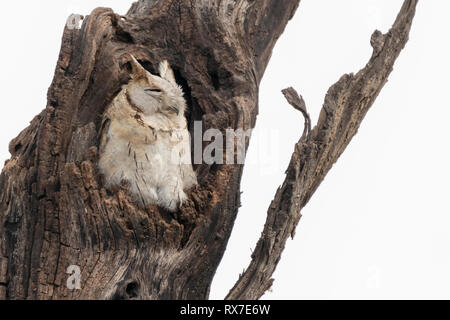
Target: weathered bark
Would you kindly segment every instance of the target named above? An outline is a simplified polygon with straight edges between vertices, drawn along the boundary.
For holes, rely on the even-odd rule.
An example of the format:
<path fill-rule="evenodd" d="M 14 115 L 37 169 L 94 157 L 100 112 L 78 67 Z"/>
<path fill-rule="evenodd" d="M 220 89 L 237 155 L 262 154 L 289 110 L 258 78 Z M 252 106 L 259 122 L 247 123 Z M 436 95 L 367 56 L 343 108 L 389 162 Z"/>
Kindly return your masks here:
<path fill-rule="evenodd" d="M 258 101 L 258 87 L 276 41 L 297 8 L 300 0 L 164 0 L 141 0 L 134 4 L 125 17 L 118 16 L 109 9 L 99 8 L 86 18 L 80 30 L 64 30 L 61 51 L 45 109 L 10 145 L 11 158 L 6 164 L 0 177 L 0 299 L 204 299 L 208 297 L 211 282 L 226 247 L 240 203 L 240 184 L 242 165 L 197 165 L 199 186 L 190 193 L 190 201 L 174 215 L 154 206 L 141 211 L 124 191 L 106 192 L 96 169 L 101 115 L 128 78 L 126 63 L 130 52 L 153 73 L 159 61 L 167 59 L 174 69 L 178 82 L 183 85 L 190 111 L 188 119 L 192 131 L 194 120 L 202 120 L 204 129 L 253 129 L 256 120 Z M 374 55 L 367 67 L 357 74 L 343 77 L 329 92 L 318 126 L 300 141 L 294 153 L 285 183 L 278 193 L 269 211 L 268 223 L 256 251 L 253 263 L 230 294 L 229 298 L 259 298 L 270 285 L 270 278 L 289 234 L 293 233 L 303 207 L 357 130 L 360 122 L 385 82 L 395 60 L 406 41 L 416 1 L 406 0 L 395 26 L 388 35 L 374 34 Z M 77 264 L 81 269 L 82 290 L 68 290 L 66 268 Z"/>
<path fill-rule="evenodd" d="M 310 131 L 310 122 L 303 99 L 299 96 L 293 88 L 283 90 L 285 97 L 292 106 L 303 113 L 306 119 L 304 133 L 296 146 L 286 173 L 286 177 L 283 184 L 277 191 L 274 199 L 269 208 L 265 226 L 260 239 L 252 255 L 252 261 L 228 295 L 227 299 L 258 299 L 271 287 L 273 280 L 272 275 L 280 259 L 287 240 L 290 236 L 294 237 L 296 227 L 301 217 L 300 211 L 307 203 L 333 165 L 338 159 L 356 133 L 366 114 L 387 81 L 389 75 L 393 69 L 394 63 L 407 42 L 416 6 L 419 0 L 406 0 L 403 5 L 393 26 L 387 34 L 376 31 L 372 34 L 371 42 L 373 49 L 373 54 L 367 65 L 355 75 L 349 74 L 342 76 L 340 80 L 329 89 L 317 124 L 314 129 Z"/>
<path fill-rule="evenodd" d="M 145 211 L 137 208 L 122 189 L 115 194 L 106 192 L 96 169 L 99 126 L 102 112 L 129 77 L 125 64 L 130 52 L 154 73 L 159 60 L 167 59 L 175 71 L 178 82 L 184 86 L 190 111 L 188 118 L 192 130 L 193 120 L 203 120 L 204 129 L 250 128 L 254 127 L 257 111 L 258 86 L 274 45 L 299 4 L 299 0 L 153 1 L 136 2 L 124 18 L 109 9 L 99 8 L 84 20 L 81 30 L 64 30 L 62 47 L 53 82 L 49 90 L 47 107 L 10 145 L 11 158 L 6 165 L 1 176 L 0 214 L 2 221 L 0 232 L 2 297 L 10 299 L 101 299 L 105 298 L 178 299 L 207 299 L 213 276 L 224 252 L 239 206 L 242 165 L 201 165 L 196 168 L 200 185 L 190 196 L 191 201 L 174 215 L 155 207 Z M 68 290 L 66 268 L 71 265 L 81 266 L 82 290 Z"/>

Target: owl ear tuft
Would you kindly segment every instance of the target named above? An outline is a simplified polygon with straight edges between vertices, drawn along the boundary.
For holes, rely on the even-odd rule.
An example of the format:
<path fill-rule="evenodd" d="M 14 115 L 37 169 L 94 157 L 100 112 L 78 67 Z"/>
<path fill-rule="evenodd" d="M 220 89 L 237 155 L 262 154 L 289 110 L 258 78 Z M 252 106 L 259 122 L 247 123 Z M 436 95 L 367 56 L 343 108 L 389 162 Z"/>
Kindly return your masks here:
<path fill-rule="evenodd" d="M 130 55 L 131 57 L 130 63 L 132 68 L 131 71 L 131 77 L 136 80 L 139 79 L 147 77 L 148 72 L 145 69 L 137 60 L 133 55 Z"/>
<path fill-rule="evenodd" d="M 168 81 L 174 83 L 172 84 L 176 84 L 176 80 L 174 74 L 174 73 L 167 60 L 165 60 L 161 62 L 160 61 L 159 68 L 160 77 L 165 79 Z"/>

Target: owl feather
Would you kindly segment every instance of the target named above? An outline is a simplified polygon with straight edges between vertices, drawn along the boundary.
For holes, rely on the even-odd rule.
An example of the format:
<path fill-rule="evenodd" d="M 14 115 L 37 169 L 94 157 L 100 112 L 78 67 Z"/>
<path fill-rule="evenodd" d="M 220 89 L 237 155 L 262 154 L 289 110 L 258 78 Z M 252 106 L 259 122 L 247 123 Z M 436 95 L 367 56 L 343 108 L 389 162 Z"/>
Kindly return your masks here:
<path fill-rule="evenodd" d="M 190 156 L 190 139 L 185 115 L 186 104 L 181 87 L 176 83 L 174 72 L 167 61 L 162 61 L 159 65 L 159 76 L 149 73 L 132 55 L 130 59 L 131 69 L 131 81 L 125 85 L 106 110 L 102 120 L 99 165 L 100 172 L 105 176 L 105 187 L 112 190 L 116 187 L 125 185 L 136 203 L 143 207 L 153 203 L 170 211 L 176 211 L 187 199 L 185 191 L 197 184 L 196 176 L 192 168 Z"/>

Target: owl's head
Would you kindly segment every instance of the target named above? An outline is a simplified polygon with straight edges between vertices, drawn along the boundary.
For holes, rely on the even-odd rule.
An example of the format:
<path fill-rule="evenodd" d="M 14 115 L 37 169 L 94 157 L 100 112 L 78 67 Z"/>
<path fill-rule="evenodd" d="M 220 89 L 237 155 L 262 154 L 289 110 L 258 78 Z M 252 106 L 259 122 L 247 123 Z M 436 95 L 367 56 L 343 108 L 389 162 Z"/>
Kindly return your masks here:
<path fill-rule="evenodd" d="M 184 116 L 186 105 L 182 89 L 176 82 L 173 71 L 167 61 L 162 61 L 159 65 L 159 76 L 150 73 L 131 55 L 131 80 L 128 85 L 128 92 L 129 98 L 133 104 L 141 110 L 145 115 L 150 116 L 160 113 L 168 117 L 175 117 Z"/>

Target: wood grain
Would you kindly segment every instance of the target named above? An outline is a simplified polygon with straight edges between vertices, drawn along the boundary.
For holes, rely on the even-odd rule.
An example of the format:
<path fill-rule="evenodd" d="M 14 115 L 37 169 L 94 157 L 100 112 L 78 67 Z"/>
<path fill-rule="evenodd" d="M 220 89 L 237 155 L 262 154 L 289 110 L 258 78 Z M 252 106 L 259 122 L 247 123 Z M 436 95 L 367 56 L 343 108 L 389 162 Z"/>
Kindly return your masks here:
<path fill-rule="evenodd" d="M 394 63 L 407 42 L 418 0 L 405 0 L 394 24 L 386 35 L 376 30 L 372 36 L 373 55 L 365 67 L 356 74 L 349 74 L 342 76 L 340 80 L 329 89 L 317 123 L 313 130 L 308 130 L 309 120 L 304 102 L 292 87 L 283 91 L 289 103 L 305 115 L 305 131 L 296 145 L 289 165 L 287 169 L 284 183 L 277 191 L 274 199 L 269 207 L 266 222 L 262 234 L 252 255 L 252 261 L 228 295 L 226 299 L 258 299 L 271 287 L 273 282 L 272 275 L 280 259 L 288 237 L 294 237 L 296 227 L 301 217 L 301 210 L 307 203 L 334 164 L 338 159 L 356 133 L 366 114 L 387 81 L 389 75 L 393 69 Z"/>
<path fill-rule="evenodd" d="M 106 191 L 97 169 L 99 138 L 102 115 L 106 107 L 129 79 L 128 58 L 131 53 L 150 71 L 155 73 L 159 62 L 167 58 L 186 94 L 189 128 L 192 134 L 194 121 L 201 120 L 205 129 L 249 129 L 255 126 L 258 109 L 258 87 L 276 42 L 299 5 L 300 0 L 138 0 L 124 17 L 107 8 L 98 8 L 84 19 L 81 29 L 64 29 L 60 53 L 45 109 L 10 144 L 11 159 L 7 161 L 0 177 L 0 299 L 208 299 L 211 282 L 227 245 L 240 204 L 240 183 L 243 165 L 196 165 L 199 187 L 189 194 L 190 201 L 174 214 L 153 206 L 143 209 L 138 208 L 124 190 Z M 271 276 L 280 258 L 286 239 L 293 233 L 303 207 L 356 132 L 362 119 L 386 81 L 396 58 L 405 44 L 417 1 L 406 0 L 394 26 L 388 34 L 375 33 L 373 37 L 374 54 L 367 66 L 355 75 L 346 75 L 328 92 L 319 122 L 311 132 L 307 130 L 295 149 L 284 185 L 279 189 L 269 210 L 267 223 L 250 265 L 227 298 L 253 299 L 260 297 L 272 284 Z M 81 290 L 69 290 L 65 284 L 69 276 L 66 271 L 71 264 L 81 268 Z"/>

